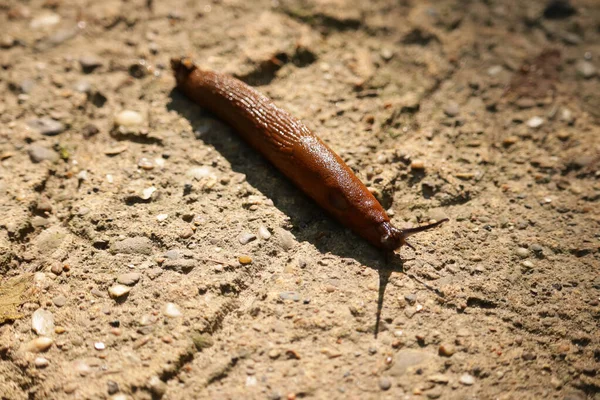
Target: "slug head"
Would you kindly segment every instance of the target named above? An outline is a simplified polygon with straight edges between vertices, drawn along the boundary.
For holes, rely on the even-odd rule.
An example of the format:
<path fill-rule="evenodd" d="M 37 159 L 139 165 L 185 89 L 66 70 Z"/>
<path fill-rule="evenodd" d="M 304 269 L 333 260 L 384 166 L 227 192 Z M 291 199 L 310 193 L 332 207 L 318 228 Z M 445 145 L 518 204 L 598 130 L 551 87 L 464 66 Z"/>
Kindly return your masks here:
<path fill-rule="evenodd" d="M 198 68 L 189 57 L 184 57 L 180 58 L 171 58 L 171 67 L 177 82 L 178 86 L 182 84 L 186 80 L 190 73 L 191 73 Z"/>
<path fill-rule="evenodd" d="M 417 233 L 432 229 L 448 221 L 448 217 L 434 223 L 413 228 L 403 229 L 398 229 L 394 227 L 388 222 L 382 223 L 380 227 L 382 235 L 381 236 L 381 247 L 389 251 L 394 251 L 405 245 L 413 249 L 415 248 L 406 241 L 407 238 Z"/>

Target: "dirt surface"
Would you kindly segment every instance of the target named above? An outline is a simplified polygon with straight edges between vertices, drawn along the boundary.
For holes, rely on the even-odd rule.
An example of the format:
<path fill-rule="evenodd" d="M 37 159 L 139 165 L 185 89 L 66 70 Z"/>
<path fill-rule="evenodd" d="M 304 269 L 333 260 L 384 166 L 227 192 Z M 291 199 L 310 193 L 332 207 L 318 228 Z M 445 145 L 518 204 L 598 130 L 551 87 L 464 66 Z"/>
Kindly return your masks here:
<path fill-rule="evenodd" d="M 0 2 L 0 283 L 0 399 L 385 398 L 428 399 L 600 399 L 600 206 L 600 83 L 600 2 L 593 0 L 565 2 L 520 1 L 314 0 L 131 1 L 7 0 Z M 345 160 L 380 200 L 397 226 L 404 227 L 449 217 L 450 223 L 412 239 L 417 251 L 403 248 L 398 258 L 386 263 L 381 253 L 334 221 L 244 143 L 225 125 L 175 91 L 169 59 L 189 54 L 203 67 L 230 73 L 254 85 L 307 124 Z"/>

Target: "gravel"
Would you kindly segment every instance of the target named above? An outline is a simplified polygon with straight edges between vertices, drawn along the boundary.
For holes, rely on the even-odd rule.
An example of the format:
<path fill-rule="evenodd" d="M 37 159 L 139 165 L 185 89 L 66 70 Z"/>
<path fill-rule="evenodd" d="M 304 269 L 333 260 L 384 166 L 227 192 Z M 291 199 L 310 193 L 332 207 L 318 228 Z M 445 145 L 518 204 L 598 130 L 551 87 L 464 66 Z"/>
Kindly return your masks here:
<path fill-rule="evenodd" d="M 32 119 L 27 122 L 27 125 L 31 128 L 37 131 L 41 134 L 47 136 L 53 136 L 57 135 L 61 133 L 66 129 L 64 124 L 59 121 L 49 118 L 45 117 L 41 118 Z"/>

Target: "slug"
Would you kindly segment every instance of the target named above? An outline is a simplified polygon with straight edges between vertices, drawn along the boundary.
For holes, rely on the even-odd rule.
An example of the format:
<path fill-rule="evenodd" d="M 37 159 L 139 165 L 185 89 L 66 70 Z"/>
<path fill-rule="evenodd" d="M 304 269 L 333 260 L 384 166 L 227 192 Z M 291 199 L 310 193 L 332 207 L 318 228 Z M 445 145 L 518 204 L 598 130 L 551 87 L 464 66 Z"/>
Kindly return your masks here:
<path fill-rule="evenodd" d="M 171 64 L 179 90 L 202 107 L 210 111 L 234 128 L 244 140 L 273 164 L 299 188 L 339 221 L 376 247 L 391 252 L 405 245 L 415 249 L 405 241 L 409 236 L 438 226 L 448 219 L 444 219 L 428 225 L 407 229 L 398 229 L 394 227 L 384 209 L 341 158 L 299 120 L 274 104 L 269 98 L 237 79 L 227 75 L 199 69 L 189 58 L 171 59 Z"/>

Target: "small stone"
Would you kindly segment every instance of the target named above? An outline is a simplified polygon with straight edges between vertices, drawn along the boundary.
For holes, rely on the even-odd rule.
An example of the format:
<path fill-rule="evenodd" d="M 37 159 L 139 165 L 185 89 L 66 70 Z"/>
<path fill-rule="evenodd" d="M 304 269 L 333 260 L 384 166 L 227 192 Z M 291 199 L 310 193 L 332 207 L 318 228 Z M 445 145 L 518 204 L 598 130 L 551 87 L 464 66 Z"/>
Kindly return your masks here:
<path fill-rule="evenodd" d="M 55 151 L 37 144 L 33 144 L 29 147 L 28 152 L 29 156 L 32 162 L 39 163 L 44 161 L 48 161 L 55 162 L 59 160 L 59 155 Z"/>
<path fill-rule="evenodd" d="M 128 295 L 131 290 L 131 288 L 127 286 L 121 284 L 117 284 L 110 287 L 108 290 L 110 297 L 114 299 L 119 299 L 127 295 Z"/>
<path fill-rule="evenodd" d="M 166 317 L 173 318 L 177 318 L 182 316 L 183 315 L 179 307 L 179 306 L 174 303 L 170 302 L 165 304 L 164 310 L 163 312 Z"/>
<path fill-rule="evenodd" d="M 46 29 L 54 26 L 58 24 L 61 20 L 60 14 L 52 13 L 46 13 L 36 17 L 31 20 L 30 25 L 31 29 Z"/>
<path fill-rule="evenodd" d="M 536 354 L 535 354 L 531 352 L 524 352 L 521 357 L 522 357 L 523 360 L 528 361 L 532 361 L 536 359 L 537 358 Z"/>
<path fill-rule="evenodd" d="M 55 297 L 52 299 L 53 303 L 56 307 L 62 307 L 66 304 L 67 300 L 67 298 L 63 295 L 59 295 Z"/>
<path fill-rule="evenodd" d="M 413 160 L 410 165 L 411 170 L 424 170 L 425 168 L 425 164 L 423 160 L 415 159 L 417 160 Z"/>
<path fill-rule="evenodd" d="M 54 136 L 59 134 L 65 130 L 65 125 L 62 123 L 51 118 L 44 117 L 42 118 L 32 119 L 27 122 L 27 125 L 31 128 L 37 131 L 41 134 L 47 136 Z"/>
<path fill-rule="evenodd" d="M 430 376 L 429 375 L 428 379 L 431 383 L 432 382 L 440 384 L 448 384 L 449 380 L 449 378 L 447 375 L 441 374 L 435 374 Z"/>
<path fill-rule="evenodd" d="M 156 216 L 156 218 L 158 222 L 162 222 L 166 220 L 169 216 L 168 214 L 160 214 Z"/>
<path fill-rule="evenodd" d="M 104 343 L 102 342 L 95 342 L 94 344 L 94 348 L 99 351 L 105 350 L 106 347 Z"/>
<path fill-rule="evenodd" d="M 278 229 L 277 231 L 278 241 L 279 245 L 281 246 L 283 250 L 288 251 L 294 248 L 295 244 L 296 244 L 295 237 L 291 233 L 287 231 L 282 229 Z"/>
<path fill-rule="evenodd" d="M 544 123 L 545 122 L 543 118 L 536 116 L 534 116 L 527 121 L 526 124 L 529 128 L 536 129 L 542 126 Z"/>
<path fill-rule="evenodd" d="M 107 391 L 109 395 L 112 395 L 118 392 L 119 392 L 119 386 L 117 382 L 110 380 L 108 380 L 107 383 Z"/>
<path fill-rule="evenodd" d="M 153 162 L 147 158 L 144 157 L 139 160 L 138 165 L 141 168 L 145 170 L 151 170 L 155 167 Z"/>
<path fill-rule="evenodd" d="M 292 291 L 284 291 L 279 293 L 279 297 L 283 300 L 287 300 L 300 301 L 300 296 L 298 292 Z"/>
<path fill-rule="evenodd" d="M 5 34 L 0 38 L 0 47 L 6 49 L 13 47 L 16 43 L 16 40 L 12 36 Z"/>
<path fill-rule="evenodd" d="M 164 382 L 156 375 L 155 375 L 150 378 L 148 382 L 148 386 L 153 395 L 152 397 L 155 398 L 159 399 L 163 397 L 167 390 L 167 386 L 165 382 Z"/>
<path fill-rule="evenodd" d="M 210 167 L 204 166 L 197 166 L 199 167 L 194 167 L 190 169 L 186 172 L 186 176 L 187 176 L 194 179 L 199 181 L 203 179 L 204 178 L 212 178 L 216 179 L 216 175 Z"/>
<path fill-rule="evenodd" d="M 523 109 L 526 109 L 531 108 L 536 106 L 536 101 L 533 99 L 529 97 L 525 97 L 517 100 L 516 104 L 519 108 Z"/>
<path fill-rule="evenodd" d="M 407 302 L 412 305 L 416 302 L 416 295 L 414 294 L 408 294 L 404 296 L 404 297 Z"/>
<path fill-rule="evenodd" d="M 257 236 L 253 234 L 247 232 L 243 232 L 238 236 L 238 240 L 240 244 L 244 245 L 248 243 L 257 239 Z"/>
<path fill-rule="evenodd" d="M 152 252 L 152 245 L 151 241 L 147 238 L 142 236 L 127 238 L 121 241 L 115 242 L 112 249 L 114 253 L 127 254 L 137 254 L 150 255 Z"/>
<path fill-rule="evenodd" d="M 458 115 L 460 111 L 459 106 L 456 102 L 451 102 L 446 105 L 444 112 L 448 117 L 454 117 Z"/>
<path fill-rule="evenodd" d="M 381 377 L 379 380 L 379 386 L 382 391 L 386 391 L 390 389 L 392 385 L 391 381 L 389 378 L 385 377 Z"/>
<path fill-rule="evenodd" d="M 590 79 L 597 75 L 595 74 L 597 73 L 596 69 L 592 63 L 588 61 L 581 61 L 576 64 L 576 69 L 578 74 L 585 79 Z"/>
<path fill-rule="evenodd" d="M 388 61 L 392 59 L 394 55 L 394 53 L 391 49 L 387 48 L 385 48 L 380 51 L 380 53 L 382 58 L 386 61 Z"/>
<path fill-rule="evenodd" d="M 459 378 L 459 382 L 464 385 L 469 386 L 473 385 L 475 382 L 475 378 L 471 375 L 467 373 L 465 373 Z"/>
<path fill-rule="evenodd" d="M 521 247 L 519 247 L 515 252 L 516 255 L 521 258 L 524 259 L 528 257 L 529 257 L 530 253 L 528 249 Z"/>
<path fill-rule="evenodd" d="M 272 360 L 279 358 L 279 357 L 281 354 L 281 352 L 277 349 L 271 349 L 268 353 L 269 358 L 274 359 Z"/>
<path fill-rule="evenodd" d="M 445 344 L 441 344 L 438 349 L 439 355 L 446 357 L 450 357 L 454 354 L 456 350 L 454 346 L 450 344 L 446 343 Z"/>
<path fill-rule="evenodd" d="M 42 357 L 36 357 L 34 360 L 34 364 L 36 367 L 37 368 L 41 369 L 45 368 L 49 365 L 49 361 L 46 358 Z"/>
<path fill-rule="evenodd" d="M 152 196 L 157 190 L 157 188 L 155 187 L 150 187 L 143 189 L 141 198 L 144 200 L 148 200 L 152 198 Z"/>
<path fill-rule="evenodd" d="M 272 236 L 271 233 L 265 226 L 261 225 L 258 229 L 258 235 L 261 239 L 266 240 L 267 240 Z"/>
<path fill-rule="evenodd" d="M 248 265 L 248 264 L 252 263 L 252 259 L 250 256 L 244 255 L 240 255 L 238 259 L 240 263 L 240 264 L 244 265 Z"/>
<path fill-rule="evenodd" d="M 142 114 L 136 111 L 130 110 L 124 110 L 116 115 L 115 120 L 115 124 L 119 126 L 128 127 L 134 127 L 142 125 L 144 123 L 145 119 Z"/>
<path fill-rule="evenodd" d="M 81 80 L 77 82 L 76 82 L 73 87 L 74 90 L 80 93 L 85 93 L 87 94 L 91 92 L 91 85 L 89 81 L 85 80 Z"/>
<path fill-rule="evenodd" d="M 117 281 L 118 283 L 123 285 L 132 286 L 136 284 L 140 279 L 141 278 L 141 274 L 134 272 L 130 272 L 132 273 L 125 273 L 121 274 L 117 277 Z"/>
<path fill-rule="evenodd" d="M 25 348 L 26 348 L 26 351 L 37 353 L 46 351 L 51 347 L 53 343 L 53 339 L 48 337 L 41 337 L 34 339 L 27 344 Z"/>
<path fill-rule="evenodd" d="M 84 55 L 86 56 L 82 56 L 79 60 L 82 70 L 85 73 L 90 73 L 92 72 L 103 64 L 101 59 L 98 57 L 94 55 Z"/>
<path fill-rule="evenodd" d="M 54 320 L 53 314 L 49 311 L 39 308 L 33 313 L 32 318 L 32 328 L 38 335 L 43 336 L 49 336 L 53 334 L 55 329 Z"/>

